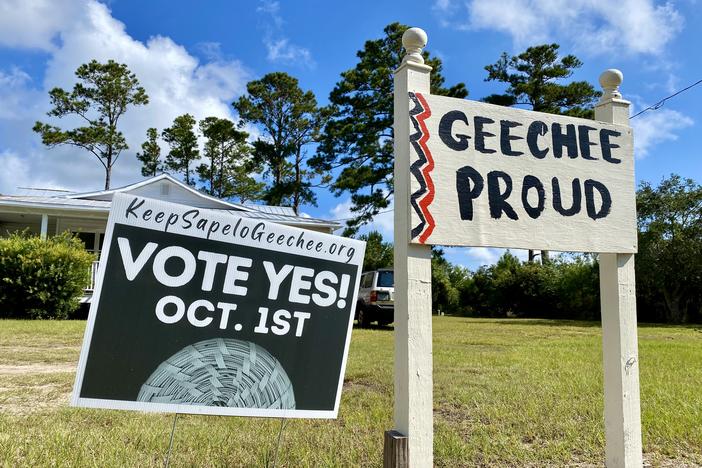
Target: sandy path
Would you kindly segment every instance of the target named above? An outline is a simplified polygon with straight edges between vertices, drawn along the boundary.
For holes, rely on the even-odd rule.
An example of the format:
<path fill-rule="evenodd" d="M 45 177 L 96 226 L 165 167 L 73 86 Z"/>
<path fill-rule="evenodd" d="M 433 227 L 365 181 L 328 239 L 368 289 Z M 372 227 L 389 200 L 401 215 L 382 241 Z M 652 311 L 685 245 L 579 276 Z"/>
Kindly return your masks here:
<path fill-rule="evenodd" d="M 0 375 L 4 374 L 7 375 L 36 374 L 59 373 L 72 372 L 76 372 L 76 364 L 72 363 L 62 363 L 60 364 L 40 364 L 18 365 L 0 365 Z"/>

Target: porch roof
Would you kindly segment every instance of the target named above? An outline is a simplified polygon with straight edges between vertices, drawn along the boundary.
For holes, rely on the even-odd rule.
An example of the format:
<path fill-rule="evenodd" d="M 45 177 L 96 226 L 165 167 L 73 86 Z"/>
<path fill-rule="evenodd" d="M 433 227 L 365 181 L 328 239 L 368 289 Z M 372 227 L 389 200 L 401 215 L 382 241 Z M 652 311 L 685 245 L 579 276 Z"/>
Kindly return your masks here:
<path fill-rule="evenodd" d="M 249 207 L 212 196 L 202 192 L 196 189 L 166 173 L 165 173 L 134 183 L 112 189 L 77 193 L 70 193 L 59 195 L 61 197 L 73 199 L 86 199 L 110 201 L 115 193 L 135 193 L 139 189 L 143 189 L 149 186 L 154 186 L 160 183 L 165 183 L 178 188 L 186 192 L 199 199 L 205 200 L 218 207 L 243 211 L 252 211 Z M 206 206 L 210 208 L 213 206 Z"/>
<path fill-rule="evenodd" d="M 83 216 L 107 218 L 112 201 L 80 198 L 76 198 L 41 196 L 25 196 L 0 195 L 0 212 L 25 213 L 45 213 L 51 215 L 67 215 L 79 217 Z M 298 216 L 290 209 L 289 211 L 283 207 L 272 207 L 264 205 L 246 204 L 246 212 L 239 209 L 227 209 L 207 208 L 216 211 L 226 212 L 238 216 L 275 222 L 295 226 L 313 226 L 334 230 L 340 227 L 338 223 L 317 218 Z"/>

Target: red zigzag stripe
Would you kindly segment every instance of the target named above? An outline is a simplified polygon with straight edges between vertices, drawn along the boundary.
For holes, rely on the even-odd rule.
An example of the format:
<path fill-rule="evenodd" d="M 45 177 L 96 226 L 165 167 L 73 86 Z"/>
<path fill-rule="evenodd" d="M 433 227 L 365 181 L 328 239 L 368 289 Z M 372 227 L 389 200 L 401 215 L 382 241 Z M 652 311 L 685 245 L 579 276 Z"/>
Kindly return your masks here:
<path fill-rule="evenodd" d="M 434 167 L 434 162 L 432 154 L 426 144 L 429 138 L 429 133 L 426 125 L 425 120 L 431 116 L 431 111 L 423 95 L 419 93 L 415 93 L 425 110 L 416 116 L 422 132 L 422 136 L 418 142 L 425 154 L 428 162 L 421 170 L 428 188 L 426 195 L 419 201 L 419 205 L 426 219 L 428 225 L 419 237 L 419 242 L 424 243 L 432 233 L 435 227 L 435 221 L 428 209 L 434 198 L 435 194 L 435 187 L 430 174 Z"/>

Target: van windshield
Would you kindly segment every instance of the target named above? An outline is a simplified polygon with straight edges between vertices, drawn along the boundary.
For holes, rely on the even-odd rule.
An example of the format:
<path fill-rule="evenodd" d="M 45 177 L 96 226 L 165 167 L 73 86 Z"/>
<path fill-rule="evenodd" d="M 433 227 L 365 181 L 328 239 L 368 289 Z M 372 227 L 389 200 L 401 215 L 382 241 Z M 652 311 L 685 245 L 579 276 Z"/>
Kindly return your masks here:
<path fill-rule="evenodd" d="M 377 287 L 394 287 L 394 271 L 380 271 L 377 282 Z"/>

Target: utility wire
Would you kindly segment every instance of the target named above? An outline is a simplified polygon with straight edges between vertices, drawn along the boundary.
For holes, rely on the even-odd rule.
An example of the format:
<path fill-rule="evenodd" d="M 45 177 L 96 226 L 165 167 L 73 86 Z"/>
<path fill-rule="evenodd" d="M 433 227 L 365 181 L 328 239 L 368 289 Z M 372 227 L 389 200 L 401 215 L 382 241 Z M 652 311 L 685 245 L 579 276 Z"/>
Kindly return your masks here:
<path fill-rule="evenodd" d="M 702 83 L 702 80 L 700 80 L 662 99 L 653 105 L 646 108 L 631 117 L 632 119 L 650 110 L 656 110 L 663 106 L 666 101 L 684 92 Z"/>
<path fill-rule="evenodd" d="M 333 221 L 343 221 L 350 220 L 358 218 L 358 216 L 352 216 L 352 217 L 336 219 L 330 220 Z M 393 209 L 387 209 L 389 210 L 381 211 L 379 212 L 374 215 L 375 216 L 382 214 L 387 213 L 394 211 Z"/>

